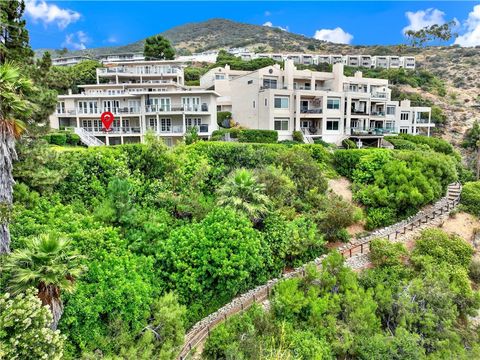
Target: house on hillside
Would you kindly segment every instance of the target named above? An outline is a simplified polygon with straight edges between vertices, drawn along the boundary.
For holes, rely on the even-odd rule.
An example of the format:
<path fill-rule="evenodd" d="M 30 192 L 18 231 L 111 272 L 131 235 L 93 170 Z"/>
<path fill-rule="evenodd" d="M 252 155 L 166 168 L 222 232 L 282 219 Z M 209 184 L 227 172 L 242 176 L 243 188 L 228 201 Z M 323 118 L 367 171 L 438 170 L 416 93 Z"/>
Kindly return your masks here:
<path fill-rule="evenodd" d="M 431 120 L 431 109 L 427 107 L 412 107 L 408 100 L 400 102 L 391 100 L 391 92 L 386 79 L 364 78 L 359 70 L 353 77 L 343 76 L 344 63 L 334 63 L 332 72 L 320 72 L 308 70 L 298 70 L 292 60 L 286 60 L 283 68 L 279 65 L 270 66 L 254 71 L 233 72 L 229 67 L 215 69 L 204 75 L 211 79 L 214 74 L 222 74 L 222 82 L 210 82 L 202 78 L 201 84 L 210 83 L 209 89 L 217 91 L 223 101 L 222 109 L 231 108 L 233 119 L 241 125 L 253 129 L 278 130 L 280 140 L 292 139 L 293 131 L 301 131 L 309 143 L 318 138 L 330 143 L 340 144 L 347 137 L 361 144 L 375 146 L 380 146 L 383 136 L 398 133 L 419 134 L 430 135 L 431 128 L 435 126 Z M 357 61 L 363 60 L 358 56 Z"/>
<path fill-rule="evenodd" d="M 83 142 L 89 145 L 111 145 L 142 142 L 147 131 L 151 131 L 163 138 L 168 145 L 173 145 L 183 138 L 188 128 L 193 126 L 197 127 L 200 137 L 207 138 L 217 129 L 216 108 L 218 94 L 214 91 L 196 87 L 188 87 L 184 85 L 183 63 L 176 61 L 128 61 L 106 64 L 104 68 L 97 69 L 97 84 L 80 86 L 81 94 L 59 95 L 56 112 L 50 116 L 50 124 L 52 128 L 74 128 L 76 133 L 80 135 Z M 105 112 L 111 112 L 115 118 L 110 130 L 104 130 L 100 115 Z"/>

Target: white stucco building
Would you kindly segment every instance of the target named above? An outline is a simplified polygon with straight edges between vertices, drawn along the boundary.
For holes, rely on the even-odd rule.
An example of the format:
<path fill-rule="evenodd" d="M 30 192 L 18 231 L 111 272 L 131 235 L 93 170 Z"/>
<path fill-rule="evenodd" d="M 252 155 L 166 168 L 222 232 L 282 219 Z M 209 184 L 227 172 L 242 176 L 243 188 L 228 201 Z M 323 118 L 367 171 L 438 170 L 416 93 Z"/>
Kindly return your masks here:
<path fill-rule="evenodd" d="M 196 126 L 201 137 L 208 138 L 217 127 L 216 115 L 217 93 L 212 90 L 206 90 L 199 87 L 188 87 L 184 85 L 184 80 L 182 63 L 177 61 L 129 61 L 106 64 L 104 68 L 97 69 L 97 83 L 92 85 L 82 85 L 80 94 L 59 95 L 57 109 L 50 119 L 51 128 L 74 128 L 76 133 L 82 137 L 82 141 L 90 145 L 108 145 L 141 142 L 148 131 L 152 131 L 158 136 L 162 137 L 169 146 L 182 139 L 188 127 Z M 100 116 L 105 111 L 113 113 L 115 117 L 111 130 L 107 132 L 103 127 Z"/>
<path fill-rule="evenodd" d="M 306 140 L 311 143 L 315 137 L 331 143 L 340 144 L 343 139 L 348 138 L 363 144 L 380 145 L 384 135 L 398 133 L 421 134 L 430 135 L 430 130 L 434 125 L 431 121 L 431 109 L 427 107 L 412 107 L 408 100 L 400 102 L 391 100 L 391 91 L 388 87 L 388 79 L 363 78 L 362 73 L 358 72 L 352 77 L 343 76 L 343 62 L 334 63 L 333 72 L 319 72 L 308 70 L 298 70 L 292 60 L 287 60 L 283 69 L 278 65 L 269 66 L 252 72 L 242 71 L 232 71 L 228 67 L 211 69 L 200 82 L 208 89 L 217 91 L 223 101 L 220 108 L 227 109 L 231 108 L 233 120 L 246 127 L 255 129 L 278 130 L 279 139 L 291 139 L 294 131 L 302 131 Z"/>

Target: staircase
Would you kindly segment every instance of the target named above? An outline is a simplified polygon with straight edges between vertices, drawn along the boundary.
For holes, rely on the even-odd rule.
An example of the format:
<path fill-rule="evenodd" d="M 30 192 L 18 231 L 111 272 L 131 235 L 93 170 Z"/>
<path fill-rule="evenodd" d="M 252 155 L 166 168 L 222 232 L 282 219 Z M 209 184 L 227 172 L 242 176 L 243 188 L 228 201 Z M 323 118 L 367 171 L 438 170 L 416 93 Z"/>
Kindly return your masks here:
<path fill-rule="evenodd" d="M 448 201 L 452 201 L 458 203 L 459 201 L 462 189 L 462 187 L 460 183 L 459 182 L 448 185 L 447 194 Z"/>
<path fill-rule="evenodd" d="M 77 126 L 74 130 L 75 134 L 77 134 L 85 145 L 89 147 L 92 146 L 101 146 L 105 145 L 105 144 L 92 134 L 82 128 L 78 127 Z"/>
<path fill-rule="evenodd" d="M 314 141 L 309 130 L 306 128 L 301 128 L 303 135 L 303 137 L 304 143 L 309 144 L 314 144 Z"/>

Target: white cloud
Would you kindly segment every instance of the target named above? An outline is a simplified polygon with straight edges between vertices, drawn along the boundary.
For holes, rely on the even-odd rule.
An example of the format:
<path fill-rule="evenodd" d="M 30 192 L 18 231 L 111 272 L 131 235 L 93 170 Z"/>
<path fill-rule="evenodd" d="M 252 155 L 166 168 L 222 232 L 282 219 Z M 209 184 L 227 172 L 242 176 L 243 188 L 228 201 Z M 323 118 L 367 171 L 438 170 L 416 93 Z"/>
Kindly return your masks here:
<path fill-rule="evenodd" d="M 322 29 L 316 31 L 313 37 L 318 40 L 323 40 L 328 42 L 344 44 L 349 44 L 352 40 L 354 36 L 347 32 L 345 32 L 342 28 L 338 27 L 334 29 Z"/>
<path fill-rule="evenodd" d="M 268 21 L 264 23 L 263 26 L 270 27 L 274 27 L 279 29 L 283 31 L 288 31 L 289 29 L 289 27 L 288 26 L 284 27 L 278 26 L 274 26 L 272 22 L 270 21 Z"/>
<path fill-rule="evenodd" d="M 71 49 L 77 50 L 81 50 L 86 49 L 86 45 L 89 41 L 89 39 L 86 33 L 82 31 L 77 31 L 77 32 L 69 34 L 66 35 L 65 40 L 62 44 L 62 46 Z"/>
<path fill-rule="evenodd" d="M 425 10 L 421 10 L 414 12 L 409 11 L 405 13 L 405 14 L 409 21 L 409 25 L 403 28 L 403 33 L 409 30 L 416 31 L 436 24 L 440 25 L 446 22 L 444 17 L 445 13 L 437 9 L 431 8 Z"/>
<path fill-rule="evenodd" d="M 466 31 L 464 34 L 457 37 L 454 43 L 463 46 L 468 47 L 480 45 L 480 5 L 476 5 L 473 9 L 469 14 L 468 18 L 465 23 Z"/>
<path fill-rule="evenodd" d="M 70 23 L 74 23 L 80 19 L 81 15 L 80 13 L 69 9 L 63 9 L 54 4 L 48 4 L 43 0 L 27 0 L 25 3 L 26 6 L 25 9 L 26 14 L 31 17 L 35 21 L 40 21 L 47 25 L 51 23 L 56 23 L 59 28 L 62 29 L 66 28 Z"/>

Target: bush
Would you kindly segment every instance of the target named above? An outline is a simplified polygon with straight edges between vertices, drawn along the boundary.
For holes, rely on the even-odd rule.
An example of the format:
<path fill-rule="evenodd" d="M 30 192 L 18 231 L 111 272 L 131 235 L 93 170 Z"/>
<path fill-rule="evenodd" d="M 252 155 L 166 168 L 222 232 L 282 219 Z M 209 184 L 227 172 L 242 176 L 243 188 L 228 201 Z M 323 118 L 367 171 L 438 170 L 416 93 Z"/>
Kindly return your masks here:
<path fill-rule="evenodd" d="M 228 120 L 232 118 L 232 113 L 227 111 L 220 111 L 222 112 L 217 112 L 217 123 L 220 127 L 224 127 L 224 124 L 223 126 L 224 121 L 228 119 Z"/>
<path fill-rule="evenodd" d="M 370 252 L 369 256 L 372 263 L 375 267 L 382 266 L 390 267 L 391 266 L 400 265 L 402 262 L 402 258 L 408 254 L 408 251 L 402 243 L 392 243 L 387 240 L 380 239 L 376 239 L 370 242 Z"/>
<path fill-rule="evenodd" d="M 300 131 L 294 131 L 293 134 L 293 141 L 299 142 L 303 143 L 304 139 L 303 137 L 303 133 Z"/>
<path fill-rule="evenodd" d="M 401 139 L 407 140 L 415 144 L 425 144 L 429 146 L 433 150 L 437 152 L 446 154 L 447 155 L 454 155 L 454 149 L 452 145 L 447 141 L 442 139 L 431 137 L 419 135 L 404 134 L 400 134 L 397 136 Z"/>
<path fill-rule="evenodd" d="M 480 284 L 480 261 L 477 259 L 473 259 L 470 265 L 469 270 L 469 275 L 472 281 L 473 281 L 477 284 Z"/>
<path fill-rule="evenodd" d="M 72 133 L 68 132 L 66 135 L 66 140 L 67 144 L 74 146 L 77 146 L 80 142 L 80 136 L 74 133 Z"/>
<path fill-rule="evenodd" d="M 66 143 L 67 139 L 67 135 L 64 133 L 54 133 L 50 135 L 50 142 L 48 143 L 55 145 L 64 146 Z"/>
<path fill-rule="evenodd" d="M 385 137 L 385 140 L 389 141 L 394 147 L 395 149 L 402 150 L 415 150 L 417 147 L 413 142 L 403 139 L 395 137 Z"/>
<path fill-rule="evenodd" d="M 480 180 L 475 182 L 469 182 L 464 185 L 462 190 L 461 197 L 461 202 L 465 210 L 473 215 L 480 216 Z"/>
<path fill-rule="evenodd" d="M 278 140 L 278 132 L 273 130 L 249 130 L 245 129 L 240 131 L 238 138 L 239 142 L 248 143 L 276 143 Z"/>
<path fill-rule="evenodd" d="M 368 230 L 372 230 L 377 228 L 382 227 L 388 226 L 395 223 L 397 218 L 395 210 L 390 208 L 369 208 L 367 211 L 367 219 L 365 227 Z"/>
<path fill-rule="evenodd" d="M 350 139 L 344 139 L 342 142 L 342 146 L 347 149 L 357 149 L 357 144 L 356 146 L 355 142 Z"/>

